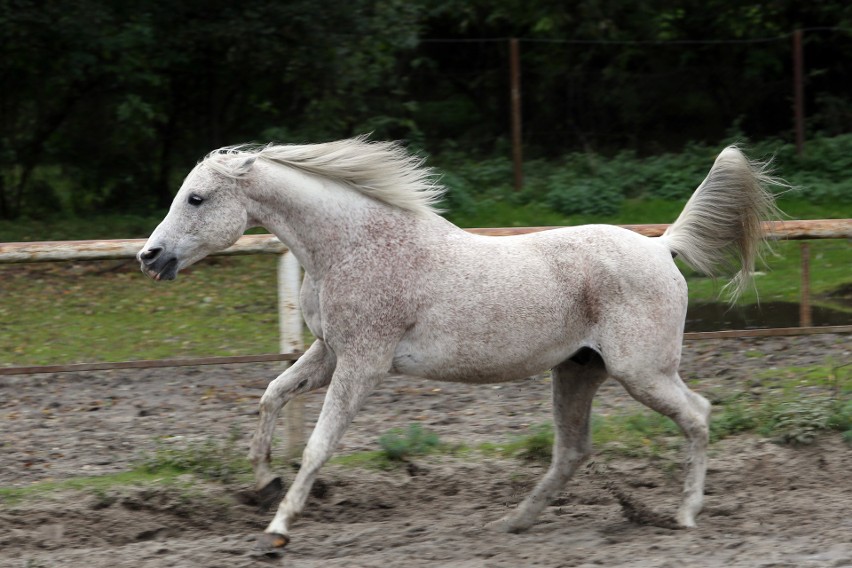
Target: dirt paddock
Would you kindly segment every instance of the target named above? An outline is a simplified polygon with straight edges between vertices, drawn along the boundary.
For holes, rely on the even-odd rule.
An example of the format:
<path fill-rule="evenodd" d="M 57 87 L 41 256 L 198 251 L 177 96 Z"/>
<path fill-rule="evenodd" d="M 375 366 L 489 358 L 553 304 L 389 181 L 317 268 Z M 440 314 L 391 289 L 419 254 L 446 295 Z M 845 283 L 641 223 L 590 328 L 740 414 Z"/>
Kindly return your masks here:
<path fill-rule="evenodd" d="M 483 526 L 517 504 L 543 473 L 546 465 L 478 455 L 420 457 L 409 467 L 387 472 L 341 465 L 327 466 L 281 558 L 251 557 L 254 539 L 271 517 L 246 501 L 243 487 L 195 480 L 131 487 L 58 491 L 0 504 L 0 567 L 231 567 L 258 566 L 331 567 L 568 567 L 591 566 L 673 567 L 852 567 L 852 452 L 838 435 L 825 435 L 811 446 L 789 447 L 753 436 L 734 436 L 711 446 L 705 507 L 696 530 L 675 530 L 630 520 L 606 484 L 611 483 L 637 503 L 662 514 L 674 513 L 682 484 L 679 456 L 642 459 L 599 455 L 572 480 L 530 531 L 516 536 L 493 532 Z M 0 487 L 23 487 L 39 481 L 59 480 L 125 471 L 164 444 L 177 448 L 200 440 L 238 438 L 237 445 L 246 446 L 254 426 L 258 398 L 277 371 L 272 363 L 232 366 L 101 372 L 0 378 Z M 448 443 L 499 443 L 549 420 L 549 378 L 539 377 L 516 383 L 482 387 L 391 379 L 372 395 L 345 438 L 339 454 L 376 448 L 380 434 L 418 422 Z M 751 378 L 758 369 L 850 361 L 849 335 L 691 342 L 685 346 L 682 374 L 696 390 L 705 394 L 753 389 Z M 596 413 L 635 413 L 639 408 L 615 382 L 608 381 L 597 396 Z M 308 427 L 319 409 L 323 392 L 305 396 Z"/>

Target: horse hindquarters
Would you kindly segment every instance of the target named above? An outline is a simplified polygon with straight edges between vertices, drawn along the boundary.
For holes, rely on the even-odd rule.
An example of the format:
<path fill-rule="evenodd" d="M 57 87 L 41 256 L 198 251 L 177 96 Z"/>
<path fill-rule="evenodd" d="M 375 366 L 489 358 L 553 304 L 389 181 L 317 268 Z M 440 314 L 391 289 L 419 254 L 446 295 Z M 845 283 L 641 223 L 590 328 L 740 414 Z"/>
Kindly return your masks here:
<path fill-rule="evenodd" d="M 710 402 L 689 389 L 678 374 L 683 338 L 683 328 L 688 300 L 685 281 L 659 239 L 649 239 L 637 235 L 624 238 L 623 243 L 630 248 L 622 249 L 621 275 L 597 274 L 598 294 L 609 291 L 598 312 L 597 324 L 591 332 L 594 345 L 602 356 L 608 375 L 619 381 L 635 400 L 674 420 L 688 440 L 684 497 L 677 516 L 678 523 L 686 527 L 695 526 L 695 518 L 702 506 L 709 427 Z"/>

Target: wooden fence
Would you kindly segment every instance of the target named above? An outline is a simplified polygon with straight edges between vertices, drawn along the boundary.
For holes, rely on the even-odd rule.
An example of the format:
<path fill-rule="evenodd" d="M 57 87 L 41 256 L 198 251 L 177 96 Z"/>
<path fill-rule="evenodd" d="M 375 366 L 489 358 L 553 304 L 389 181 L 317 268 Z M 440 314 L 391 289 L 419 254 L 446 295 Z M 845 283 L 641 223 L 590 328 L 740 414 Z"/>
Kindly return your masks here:
<path fill-rule="evenodd" d="M 206 365 L 269 361 L 289 362 L 298 358 L 303 347 L 302 322 L 298 301 L 301 271 L 297 260 L 278 239 L 270 235 L 249 235 L 241 237 L 233 246 L 217 255 L 279 254 L 278 275 L 280 353 L 249 356 L 192 358 L 17 367 L 0 367 L 0 375 L 13 375 L 115 369 Z M 92 260 L 132 259 L 145 243 L 143 239 L 13 243 L 0 243 L 0 264 Z M 835 220 L 789 221 L 770 223 L 765 228 L 774 239 L 852 239 L 852 219 Z M 685 334 L 685 339 L 721 338 L 766 335 L 783 335 L 838 332 L 845 333 L 852 331 L 852 326 L 817 327 L 806 327 L 763 330 L 739 330 Z M 298 397 L 285 406 L 284 415 L 289 457 L 297 457 L 304 445 L 305 434 L 303 401 Z M 467 229 L 474 233 L 493 236 L 514 235 L 547 230 L 555 227 Z M 628 225 L 624 227 L 648 236 L 660 236 L 669 225 Z M 808 267 L 807 243 L 803 243 L 803 290 L 808 290 Z M 804 306 L 809 306 L 809 300 L 806 296 L 801 299 Z"/>
<path fill-rule="evenodd" d="M 302 348 L 303 327 L 298 303 L 300 280 L 300 268 L 297 260 L 277 238 L 271 235 L 247 235 L 242 237 L 231 247 L 214 255 L 279 254 L 278 270 L 280 353 L 248 356 L 190 358 L 143 361 L 106 362 L 20 367 L 0 367 L 0 375 L 48 373 L 74 371 L 238 363 L 269 361 L 291 361 L 297 358 Z M 132 259 L 145 243 L 144 239 L 0 243 L 0 264 L 123 259 Z M 687 333 L 685 339 L 693 339 L 841 332 L 849 332 L 852 326 L 811 327 L 809 311 L 809 257 L 807 244 L 803 242 L 802 257 L 803 288 L 801 326 L 797 328 L 786 328 Z M 826 220 L 795 220 L 767 223 L 765 229 L 774 239 L 795 240 L 828 239 L 852 239 L 852 219 L 830 219 Z M 472 233 L 491 236 L 515 235 L 548 230 L 557 227 L 521 227 L 517 228 L 490 228 L 468 229 Z M 623 225 L 623 227 L 651 237 L 660 236 L 669 225 L 663 224 Z"/>

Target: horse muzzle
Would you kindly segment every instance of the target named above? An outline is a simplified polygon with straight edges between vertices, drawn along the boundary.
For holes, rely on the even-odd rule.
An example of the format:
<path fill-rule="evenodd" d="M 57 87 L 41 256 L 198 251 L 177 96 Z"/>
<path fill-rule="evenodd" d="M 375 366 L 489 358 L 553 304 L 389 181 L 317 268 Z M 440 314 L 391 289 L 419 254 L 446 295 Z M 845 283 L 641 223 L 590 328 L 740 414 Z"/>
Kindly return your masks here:
<path fill-rule="evenodd" d="M 178 267 L 178 260 L 176 256 L 165 253 L 163 247 L 150 247 L 142 250 L 136 255 L 140 263 L 142 272 L 156 281 L 167 280 L 173 280 L 177 277 Z"/>

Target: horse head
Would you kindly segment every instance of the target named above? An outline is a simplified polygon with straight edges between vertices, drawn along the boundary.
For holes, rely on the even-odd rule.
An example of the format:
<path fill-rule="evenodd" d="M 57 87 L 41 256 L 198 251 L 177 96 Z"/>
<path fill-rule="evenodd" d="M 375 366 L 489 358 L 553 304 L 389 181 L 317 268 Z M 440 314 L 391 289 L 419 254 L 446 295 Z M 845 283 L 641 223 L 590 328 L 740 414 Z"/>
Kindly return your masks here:
<path fill-rule="evenodd" d="M 236 159 L 232 155 L 222 154 L 215 156 L 210 156 L 195 167 L 187 177 L 176 195 L 166 216 L 153 232 L 142 249 L 137 255 L 143 273 L 156 280 L 174 280 L 180 270 L 196 262 L 209 254 L 226 248 L 235 243 L 248 227 L 247 199 L 241 187 L 255 159 L 239 158 L 240 164 L 228 164 Z"/>

